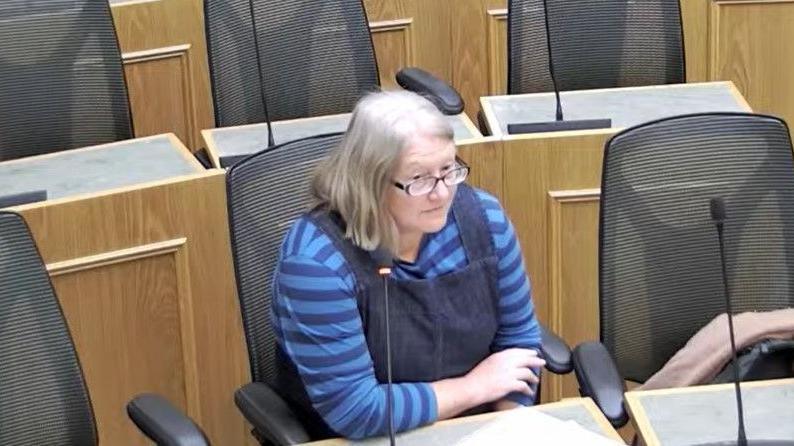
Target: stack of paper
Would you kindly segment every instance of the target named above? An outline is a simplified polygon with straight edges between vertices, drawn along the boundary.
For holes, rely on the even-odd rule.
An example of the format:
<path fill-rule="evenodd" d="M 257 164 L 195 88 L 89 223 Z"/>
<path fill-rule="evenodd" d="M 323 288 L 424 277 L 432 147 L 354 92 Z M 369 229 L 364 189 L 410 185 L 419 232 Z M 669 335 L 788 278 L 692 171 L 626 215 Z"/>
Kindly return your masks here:
<path fill-rule="evenodd" d="M 614 446 L 623 444 L 587 430 L 574 421 L 563 421 L 531 408 L 519 408 L 502 413 L 482 427 L 457 442 L 456 446 L 471 446 L 494 445 L 506 446 L 547 445 L 577 445 L 600 446 Z"/>

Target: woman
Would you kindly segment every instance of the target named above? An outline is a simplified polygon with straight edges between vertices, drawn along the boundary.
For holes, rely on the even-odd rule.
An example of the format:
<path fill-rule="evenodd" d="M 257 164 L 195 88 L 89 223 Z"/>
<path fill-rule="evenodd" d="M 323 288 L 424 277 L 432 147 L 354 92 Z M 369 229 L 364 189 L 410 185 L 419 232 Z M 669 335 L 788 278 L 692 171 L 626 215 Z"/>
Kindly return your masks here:
<path fill-rule="evenodd" d="M 444 116 L 427 100 L 410 92 L 380 92 L 366 96 L 357 105 L 343 141 L 316 172 L 312 190 L 320 205 L 294 223 L 283 243 L 279 268 L 274 277 L 273 324 L 277 338 L 278 390 L 297 408 L 314 438 L 337 435 L 358 438 L 387 433 L 386 378 L 383 284 L 374 252 L 386 250 L 394 259 L 389 288 L 395 429 L 401 431 L 458 415 L 531 404 L 537 371 L 545 362 L 536 355 L 541 342 L 521 253 L 512 226 L 495 198 L 462 184 L 470 169 L 457 159 L 452 130 Z"/>

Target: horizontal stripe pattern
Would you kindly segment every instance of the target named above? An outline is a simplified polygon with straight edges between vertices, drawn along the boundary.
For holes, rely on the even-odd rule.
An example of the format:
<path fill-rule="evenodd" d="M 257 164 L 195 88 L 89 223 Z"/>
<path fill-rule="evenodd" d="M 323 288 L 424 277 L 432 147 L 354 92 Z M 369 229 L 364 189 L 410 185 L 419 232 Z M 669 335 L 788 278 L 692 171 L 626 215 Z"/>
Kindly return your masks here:
<path fill-rule="evenodd" d="M 314 407 L 330 427 L 341 435 L 356 439 L 386 433 L 386 388 L 377 381 L 364 335 L 355 295 L 355 277 L 341 254 L 333 245 L 331 239 L 304 216 L 293 225 L 282 244 L 280 266 L 274 277 L 274 298 L 271 319 L 278 342 L 295 364 Z M 540 348 L 540 335 L 531 299 L 531 289 L 513 227 L 496 198 L 477 190 L 477 196 L 487 216 L 488 225 L 498 258 L 499 315 L 500 326 L 491 346 L 494 352 L 514 347 Z M 398 262 L 392 270 L 392 278 L 396 280 L 418 280 L 436 277 L 464 268 L 468 262 L 454 215 L 450 213 L 447 223 L 441 231 L 426 236 L 415 263 Z M 394 412 L 395 428 L 400 432 L 433 422 L 438 418 L 436 397 L 429 383 L 394 383 Z M 530 405 L 530 399 L 522 395 L 510 395 L 508 399 Z"/>

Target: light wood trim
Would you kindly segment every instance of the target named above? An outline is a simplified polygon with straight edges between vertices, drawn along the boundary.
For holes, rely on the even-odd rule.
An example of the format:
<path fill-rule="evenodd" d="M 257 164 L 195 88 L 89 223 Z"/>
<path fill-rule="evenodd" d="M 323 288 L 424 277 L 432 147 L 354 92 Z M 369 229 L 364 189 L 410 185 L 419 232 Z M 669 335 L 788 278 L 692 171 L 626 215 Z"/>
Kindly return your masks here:
<path fill-rule="evenodd" d="M 524 134 L 508 135 L 503 135 L 503 140 L 507 141 L 528 140 L 537 140 L 580 137 L 606 135 L 612 135 L 619 132 L 623 128 L 607 128 L 605 129 L 579 130 L 575 130 L 552 132 L 540 132 Z"/>
<path fill-rule="evenodd" d="M 404 18 L 402 19 L 387 20 L 372 22 L 369 23 L 370 30 L 374 32 L 397 30 L 405 29 L 413 24 L 413 18 Z"/>
<path fill-rule="evenodd" d="M 481 97 L 480 100 L 481 110 L 485 118 L 485 124 L 491 136 L 503 137 L 507 135 L 502 133 L 501 127 L 493 109 L 491 101 L 488 99 L 491 97 Z"/>
<path fill-rule="evenodd" d="M 635 392 L 628 392 L 623 395 L 626 402 L 626 406 L 636 433 L 641 438 L 641 443 L 645 446 L 659 446 L 660 442 L 658 437 L 650 422 L 644 409 L 640 403 L 636 395 L 631 395 Z"/>
<path fill-rule="evenodd" d="M 129 65 L 154 61 L 174 58 L 178 59 L 181 67 L 182 84 L 183 92 L 183 102 L 182 107 L 186 117 L 185 121 L 188 141 L 188 145 L 195 147 L 196 143 L 195 136 L 196 123 L 198 122 L 197 109 L 195 98 L 197 97 L 194 87 L 193 72 L 190 55 L 191 45 L 189 44 L 176 45 L 122 53 L 122 60 L 125 65 Z"/>
<path fill-rule="evenodd" d="M 602 413 L 590 398 L 569 398 L 564 400 L 552 403 L 548 403 L 534 407 L 539 409 L 546 408 L 563 408 L 581 406 L 592 416 L 602 430 L 601 434 L 622 443 L 623 441 Z M 499 416 L 502 412 L 491 412 L 472 416 L 455 418 L 439 421 L 429 426 L 423 428 L 425 429 L 440 426 L 457 425 L 475 422 L 482 422 Z M 302 444 L 305 446 L 348 446 L 352 444 L 350 441 L 340 438 L 324 440 Z"/>
<path fill-rule="evenodd" d="M 116 7 L 131 6 L 140 5 L 148 3 L 154 3 L 162 1 L 163 0 L 126 0 L 128 1 L 123 1 L 115 2 L 111 3 L 111 7 Z"/>
<path fill-rule="evenodd" d="M 506 33 L 503 33 L 498 30 L 498 24 L 502 21 L 507 21 L 508 10 L 504 8 L 498 9 L 489 9 L 486 11 L 487 17 L 487 25 L 486 34 L 487 42 L 488 80 L 487 91 L 489 94 L 502 93 L 506 91 L 507 80 L 508 72 L 506 64 L 503 68 L 498 61 L 503 60 L 506 62 L 508 56 L 504 53 L 505 49 L 499 43 L 499 37 L 507 38 Z"/>
<path fill-rule="evenodd" d="M 112 265 L 152 257 L 163 255 L 175 252 L 185 245 L 187 239 L 183 238 L 182 238 L 155 243 L 89 256 L 53 263 L 46 265 L 47 270 L 50 276 L 54 277 Z"/>
<path fill-rule="evenodd" d="M 198 338 L 195 327 L 193 299 L 192 298 L 191 281 L 187 246 L 183 245 L 174 253 L 177 270 L 177 292 L 179 308 L 180 328 L 184 367 L 185 395 L 188 416 L 195 420 L 202 420 L 199 373 L 198 350 L 196 342 Z"/>
<path fill-rule="evenodd" d="M 744 108 L 746 112 L 751 113 L 753 112 L 753 109 L 732 81 L 727 81 L 729 84 L 729 88 L 736 101 Z"/>
<path fill-rule="evenodd" d="M 566 334 L 566 340 L 571 343 L 577 343 L 592 339 L 588 336 L 581 337 L 581 328 L 586 327 L 588 332 L 597 332 L 598 323 L 597 302 L 584 301 L 581 305 L 595 305 L 596 310 L 594 315 L 587 314 L 584 319 L 569 317 L 566 324 L 565 313 L 571 311 L 570 300 L 565 298 L 571 294 L 569 290 L 570 280 L 566 281 L 565 274 L 566 267 L 572 267 L 567 263 L 571 258 L 572 253 L 570 246 L 566 249 L 563 242 L 571 235 L 569 227 L 566 232 L 563 210 L 566 206 L 579 203 L 597 203 L 600 199 L 600 189 L 575 190 L 549 191 L 548 220 L 548 278 L 549 300 L 550 304 L 549 329 L 559 334 Z M 566 386 L 571 387 L 570 377 L 562 377 L 562 379 L 549 380 L 548 386 L 554 395 L 566 395 Z M 573 333 L 569 333 L 571 325 L 578 326 L 578 337 Z M 585 279 L 589 283 L 589 273 L 578 279 L 579 284 Z M 580 312 L 570 312 L 576 315 Z"/>
<path fill-rule="evenodd" d="M 201 133 L 203 139 L 209 156 L 215 168 L 221 168 L 219 152 L 214 138 L 214 132 L 224 129 L 205 129 L 201 131 Z"/>
<path fill-rule="evenodd" d="M 182 157 L 198 171 L 205 170 L 204 166 L 200 163 L 192 153 L 187 146 L 185 146 L 174 133 L 170 133 L 166 135 L 172 144 L 178 151 Z"/>

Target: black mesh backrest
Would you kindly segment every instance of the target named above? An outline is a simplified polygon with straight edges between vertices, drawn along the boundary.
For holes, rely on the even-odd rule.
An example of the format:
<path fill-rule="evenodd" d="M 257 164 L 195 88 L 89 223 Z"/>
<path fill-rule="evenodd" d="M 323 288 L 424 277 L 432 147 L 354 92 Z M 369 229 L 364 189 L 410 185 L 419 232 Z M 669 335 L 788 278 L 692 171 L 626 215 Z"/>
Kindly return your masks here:
<path fill-rule="evenodd" d="M 310 183 L 315 167 L 341 140 L 341 134 L 331 134 L 293 141 L 263 151 L 234 165 L 227 173 L 227 190 L 232 247 L 238 291 L 254 381 L 269 383 L 274 375 L 274 338 L 270 322 L 272 276 L 278 262 L 280 249 L 285 235 L 295 219 L 311 207 Z"/>
<path fill-rule="evenodd" d="M 727 268 L 734 312 L 765 311 L 794 306 L 794 163 L 787 125 L 777 118 L 747 114 L 701 114 L 670 118 L 642 125 L 619 133 L 607 143 L 603 170 L 600 223 L 600 308 L 602 340 L 613 355 L 624 377 L 641 382 L 655 372 L 699 329 L 717 315 L 726 311 L 720 267 L 718 237 L 710 215 L 710 199 L 720 197 L 724 198 L 726 211 L 725 236 Z"/>
<path fill-rule="evenodd" d="M 0 211 L 0 445 L 96 445 L 96 435 L 90 403 L 72 341 L 45 267 L 23 219 L 15 213 Z"/>
<path fill-rule="evenodd" d="M 365 11 L 360 0 L 252 0 L 254 9 L 267 111 L 272 121 L 351 112 L 355 103 L 365 92 L 373 90 L 379 83 L 374 52 Z M 209 57 L 217 126 L 239 125 L 266 121 L 261 95 L 252 22 L 248 0 L 205 0 L 205 11 Z"/>
<path fill-rule="evenodd" d="M 133 133 L 120 54 L 108 2 L 93 0 L 2 0 L 0 4 L 0 161 L 10 159 L 132 138 Z"/>
<path fill-rule="evenodd" d="M 684 82 L 685 75 L 679 0 L 547 0 L 553 61 L 559 90 L 571 90 L 639 86 Z M 548 68 L 548 51 L 542 0 L 510 0 L 508 23 L 508 94 L 544 92 L 553 90 Z"/>

